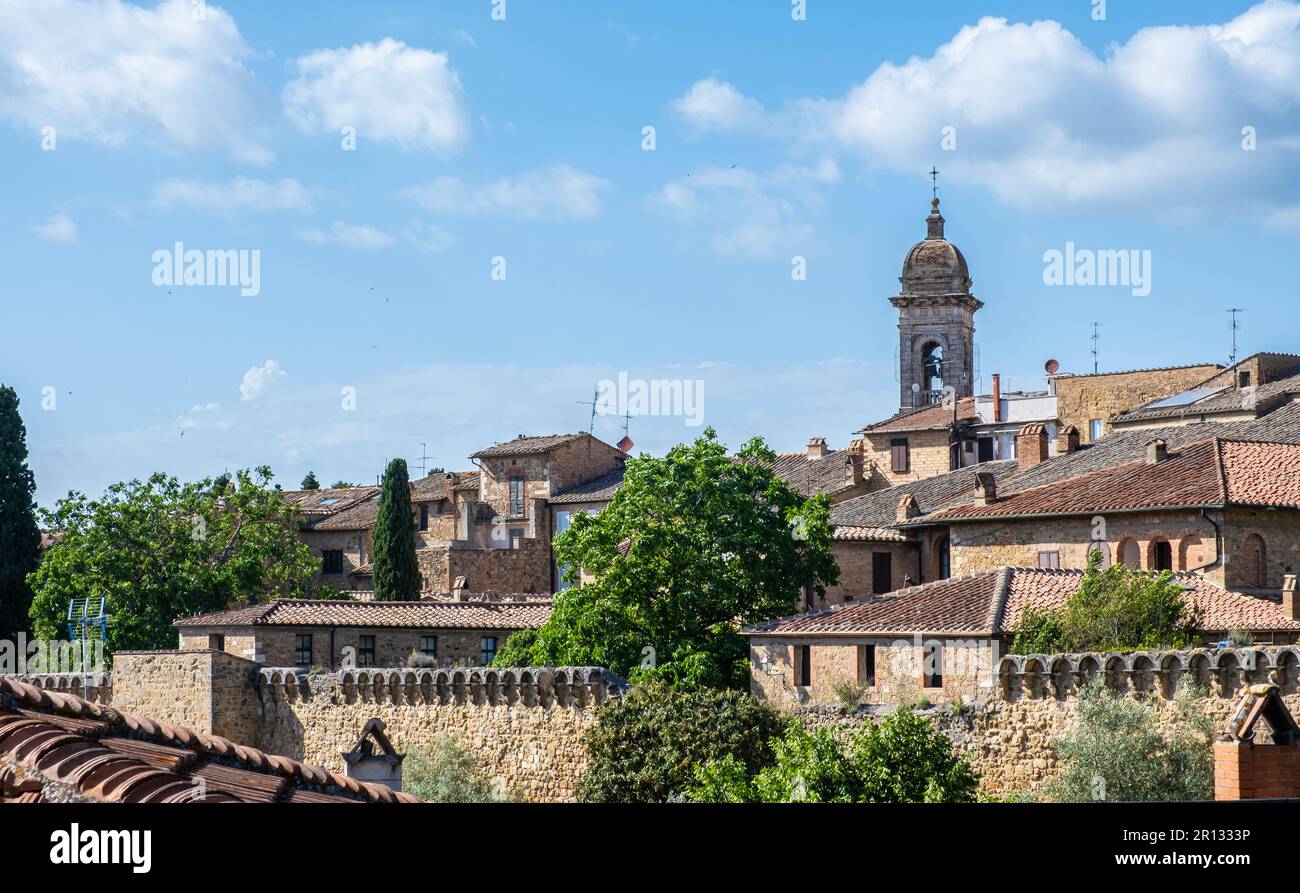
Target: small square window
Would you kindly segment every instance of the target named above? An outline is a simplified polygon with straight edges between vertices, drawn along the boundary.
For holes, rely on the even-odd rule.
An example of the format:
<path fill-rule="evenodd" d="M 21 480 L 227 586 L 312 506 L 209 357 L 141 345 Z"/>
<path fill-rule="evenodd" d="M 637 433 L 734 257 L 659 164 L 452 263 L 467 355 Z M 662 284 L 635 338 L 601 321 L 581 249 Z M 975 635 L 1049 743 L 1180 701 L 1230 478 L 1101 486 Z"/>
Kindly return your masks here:
<path fill-rule="evenodd" d="M 490 666 L 494 660 L 497 649 L 497 637 L 481 637 L 481 666 Z"/>
<path fill-rule="evenodd" d="M 906 473 L 909 469 L 909 447 L 907 438 L 895 438 L 890 441 L 891 451 L 891 471 L 898 473 Z"/>
<path fill-rule="evenodd" d="M 437 656 L 437 636 L 421 636 L 420 654 L 432 658 Z"/>
<path fill-rule="evenodd" d="M 1089 422 L 1089 441 L 1094 442 L 1102 438 L 1104 431 L 1104 423 L 1102 419 L 1091 419 Z"/>
<path fill-rule="evenodd" d="M 327 575 L 338 575 L 343 573 L 343 554 L 342 550 L 323 550 L 321 554 L 322 558 L 323 573 Z"/>
<path fill-rule="evenodd" d="M 313 637 L 309 634 L 298 634 L 295 639 L 295 665 L 299 667 L 310 667 L 313 663 Z"/>
<path fill-rule="evenodd" d="M 512 517 L 523 517 L 525 512 L 525 496 L 524 477 L 520 475 L 513 475 L 508 478 L 509 490 L 509 512 Z"/>
<path fill-rule="evenodd" d="M 371 667 L 375 665 L 376 651 L 376 637 L 373 635 L 359 635 L 358 665 L 362 667 Z"/>
<path fill-rule="evenodd" d="M 1037 554 L 1037 567 L 1041 569 L 1059 569 L 1060 565 L 1060 555 L 1059 551 L 1053 550 L 1051 551 L 1039 551 Z"/>

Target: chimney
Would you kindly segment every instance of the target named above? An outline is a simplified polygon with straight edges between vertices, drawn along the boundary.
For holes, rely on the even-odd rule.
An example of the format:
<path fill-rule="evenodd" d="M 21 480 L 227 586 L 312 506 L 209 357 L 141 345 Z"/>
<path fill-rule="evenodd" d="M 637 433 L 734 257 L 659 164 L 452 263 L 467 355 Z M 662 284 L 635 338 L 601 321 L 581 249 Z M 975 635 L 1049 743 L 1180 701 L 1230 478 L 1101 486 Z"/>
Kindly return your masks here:
<path fill-rule="evenodd" d="M 900 523 L 919 516 L 921 513 L 918 505 L 914 497 L 909 493 L 905 493 L 900 498 L 897 506 L 896 515 L 896 520 Z"/>
<path fill-rule="evenodd" d="M 997 500 L 996 483 L 993 473 L 989 472 L 975 472 L 975 501 L 977 505 L 988 505 L 993 503 Z"/>
<path fill-rule="evenodd" d="M 1147 442 L 1146 447 L 1146 464 L 1153 465 L 1168 459 L 1167 444 L 1165 440 L 1157 438 Z"/>
<path fill-rule="evenodd" d="M 443 487 L 443 497 L 450 505 L 454 505 L 454 489 L 456 482 L 456 473 L 448 472 L 444 474 Z"/>
<path fill-rule="evenodd" d="M 1016 440 L 1016 448 L 1019 468 L 1023 470 L 1040 464 L 1048 459 L 1048 439 L 1045 425 L 1036 423 L 1025 425 L 1019 430 Z"/>
<path fill-rule="evenodd" d="M 1080 435 L 1076 426 L 1068 425 L 1059 430 L 1057 441 L 1057 451 L 1058 455 L 1070 453 L 1077 451 L 1080 447 Z"/>
<path fill-rule="evenodd" d="M 862 483 L 863 477 L 863 467 L 861 453 L 849 452 L 844 461 L 844 482 L 846 486 L 856 486 Z"/>
<path fill-rule="evenodd" d="M 1296 586 L 1297 578 L 1295 574 L 1285 574 L 1282 592 L 1282 608 L 1285 616 L 1294 620 L 1300 620 L 1300 605 L 1296 598 Z"/>
<path fill-rule="evenodd" d="M 467 601 L 467 578 L 464 576 L 458 576 L 455 580 L 453 585 L 452 594 L 453 600 L 459 602 Z"/>
<path fill-rule="evenodd" d="M 1002 419 L 1000 387 L 1000 374 L 994 372 L 992 379 L 993 422 L 1000 423 Z"/>
<path fill-rule="evenodd" d="M 809 441 L 807 447 L 807 458 L 811 460 L 821 458 L 828 454 L 828 450 L 825 437 L 813 436 Z"/>

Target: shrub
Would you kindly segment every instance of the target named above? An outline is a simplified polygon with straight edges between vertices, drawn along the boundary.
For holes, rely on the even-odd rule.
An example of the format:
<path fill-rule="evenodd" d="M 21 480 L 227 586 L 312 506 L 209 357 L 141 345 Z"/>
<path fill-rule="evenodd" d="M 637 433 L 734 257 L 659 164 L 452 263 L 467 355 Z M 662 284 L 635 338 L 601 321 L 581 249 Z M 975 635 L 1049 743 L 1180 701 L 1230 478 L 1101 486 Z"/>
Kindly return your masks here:
<path fill-rule="evenodd" d="M 773 741 L 774 762 L 753 774 L 731 756 L 700 766 L 689 796 L 699 802 L 937 803 L 974 801 L 979 779 L 964 758 L 956 753 L 951 742 L 927 719 L 907 708 L 900 708 L 877 723 L 866 724 L 846 739 L 827 727 L 809 733 L 795 720 L 790 721 L 781 737 Z"/>
<path fill-rule="evenodd" d="M 403 763 L 403 789 L 429 802 L 450 803 L 508 802 L 512 797 L 497 790 L 495 785 L 482 774 L 473 756 L 451 737 L 439 737 L 431 746 L 414 748 L 408 752 Z"/>
<path fill-rule="evenodd" d="M 1057 802 L 1118 801 L 1176 801 L 1207 800 L 1213 798 L 1213 721 L 1203 708 L 1203 694 L 1183 680 L 1173 706 L 1176 720 L 1172 734 L 1161 733 L 1152 708 L 1103 687 L 1096 677 L 1084 686 L 1079 700 L 1077 721 L 1073 728 L 1056 742 L 1056 753 L 1067 766 L 1064 773 L 1042 785 L 1041 794 Z"/>
<path fill-rule="evenodd" d="M 868 690 L 868 685 L 846 681 L 841 681 L 835 685 L 834 689 L 836 696 L 848 711 L 854 711 L 859 707 Z"/>
<path fill-rule="evenodd" d="M 408 657 L 406 663 L 407 668 L 437 668 L 439 664 L 437 658 L 417 651 L 412 651 Z"/>
<path fill-rule="evenodd" d="M 694 781 L 694 770 L 712 760 L 731 758 L 746 771 L 755 771 L 772 761 L 769 740 L 781 732 L 780 714 L 739 691 L 702 689 L 687 691 L 671 688 L 659 682 L 638 685 L 622 698 L 602 706 L 597 722 L 583 738 L 591 758 L 588 771 L 578 788 L 579 799 L 588 802 L 664 802 L 680 798 Z"/>

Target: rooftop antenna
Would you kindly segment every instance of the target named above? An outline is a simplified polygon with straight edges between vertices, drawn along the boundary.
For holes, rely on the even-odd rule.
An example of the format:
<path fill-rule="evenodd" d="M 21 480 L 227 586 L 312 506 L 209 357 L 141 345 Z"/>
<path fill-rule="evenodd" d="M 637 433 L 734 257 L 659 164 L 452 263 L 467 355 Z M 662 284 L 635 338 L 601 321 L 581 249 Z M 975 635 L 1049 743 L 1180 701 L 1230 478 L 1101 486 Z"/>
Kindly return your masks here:
<path fill-rule="evenodd" d="M 420 458 L 420 463 L 421 477 L 427 476 L 427 460 L 430 458 L 435 458 L 427 454 L 427 444 L 424 442 L 419 442 L 422 448 L 422 452 Z"/>
<path fill-rule="evenodd" d="M 83 678 L 82 697 L 89 699 L 89 652 L 91 639 L 97 640 L 96 649 L 101 656 L 106 638 L 106 629 L 112 617 L 106 612 L 106 599 L 101 597 L 70 598 L 67 613 L 67 627 L 70 640 L 81 643 L 81 666 Z"/>
<path fill-rule="evenodd" d="M 1092 343 L 1091 353 L 1093 358 L 1093 371 L 1096 375 L 1099 371 L 1099 350 L 1100 330 L 1102 323 L 1094 321 L 1090 324 L 1092 329 L 1092 334 L 1090 339 Z"/>
<path fill-rule="evenodd" d="M 592 401 L 575 401 L 580 405 L 587 405 L 591 406 L 591 414 L 588 434 L 594 434 L 594 422 L 597 410 L 598 403 L 599 387 L 593 391 L 593 397 Z"/>
<path fill-rule="evenodd" d="M 1245 312 L 1244 308 L 1237 308 L 1229 308 L 1226 312 L 1231 315 L 1232 349 L 1229 359 L 1229 366 L 1235 365 L 1237 357 L 1238 347 L 1237 333 L 1240 325 L 1237 319 L 1239 313 Z"/>

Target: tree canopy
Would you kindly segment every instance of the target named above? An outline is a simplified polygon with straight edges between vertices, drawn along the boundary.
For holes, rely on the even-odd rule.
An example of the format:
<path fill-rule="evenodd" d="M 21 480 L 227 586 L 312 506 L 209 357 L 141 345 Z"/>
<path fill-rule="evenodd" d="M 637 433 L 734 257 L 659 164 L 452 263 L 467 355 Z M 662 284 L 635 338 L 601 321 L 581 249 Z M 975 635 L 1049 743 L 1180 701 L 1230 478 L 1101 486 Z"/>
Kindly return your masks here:
<path fill-rule="evenodd" d="M 511 637 L 497 658 L 497 665 L 600 665 L 631 678 L 664 680 L 676 686 L 748 687 L 748 646 L 738 626 L 796 612 L 806 585 L 820 594 L 839 577 L 831 547 L 830 500 L 824 495 L 804 498 L 773 472 L 774 453 L 758 437 L 748 441 L 733 458 L 710 428 L 693 443 L 676 446 L 662 459 L 645 455 L 628 460 L 623 486 L 599 515 L 579 514 L 553 544 L 557 562 L 573 578 L 581 567 L 594 581 L 558 593 L 550 620 L 534 635 Z"/>
<path fill-rule="evenodd" d="M 19 399 L 13 387 L 0 386 L 0 638 L 11 637 L 29 628 L 28 613 L 33 595 L 25 578 L 37 567 L 40 551 L 40 535 L 35 512 L 35 481 L 27 463 L 26 430 L 19 411 Z"/>
<path fill-rule="evenodd" d="M 302 481 L 301 484 L 301 489 L 306 490 L 315 490 L 320 489 L 320 484 L 313 471 L 309 471 Z"/>
<path fill-rule="evenodd" d="M 74 492 L 41 515 L 46 526 L 61 531 L 61 540 L 47 551 L 37 570 L 27 578 L 36 594 L 30 610 L 35 633 L 42 638 L 64 639 L 67 606 L 71 598 L 103 597 L 114 620 L 108 629 L 108 650 L 173 648 L 176 644 L 175 619 L 274 597 L 311 597 L 319 561 L 299 538 L 300 516 L 270 484 L 271 469 L 261 468 L 186 484 L 159 472 L 148 479 L 113 484 L 99 500 Z"/>
<path fill-rule="evenodd" d="M 378 513 L 373 533 L 374 598 L 382 600 L 418 600 L 421 590 L 421 577 L 416 554 L 416 531 L 411 500 L 407 465 L 404 459 L 392 459 L 388 465 L 382 479 Z"/>
<path fill-rule="evenodd" d="M 1125 650 L 1186 647 L 1197 642 L 1201 620 L 1200 609 L 1187 603 L 1182 586 L 1170 572 L 1150 573 L 1115 564 L 1104 570 L 1100 569 L 1101 554 L 1095 549 L 1090 552 L 1088 565 L 1079 588 L 1060 610 L 1029 609 L 1023 615 L 1010 651 L 1018 654 Z"/>

